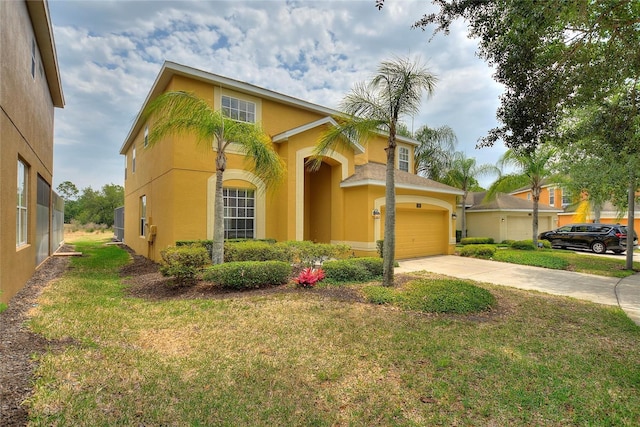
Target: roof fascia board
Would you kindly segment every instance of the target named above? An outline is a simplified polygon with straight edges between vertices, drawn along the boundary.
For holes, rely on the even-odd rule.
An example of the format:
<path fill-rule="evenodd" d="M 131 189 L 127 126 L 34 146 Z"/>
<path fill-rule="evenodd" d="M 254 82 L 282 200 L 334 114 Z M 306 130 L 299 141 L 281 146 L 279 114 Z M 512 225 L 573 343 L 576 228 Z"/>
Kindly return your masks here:
<path fill-rule="evenodd" d="M 63 108 L 65 104 L 60 75 L 54 38 L 49 11 L 48 4 L 45 0 L 37 1 L 25 1 L 27 7 L 42 60 L 46 78 L 53 105 L 59 108 Z"/>
<path fill-rule="evenodd" d="M 428 187 L 406 184 L 395 184 L 396 188 L 403 189 L 413 190 L 426 191 L 443 194 L 463 195 L 465 193 L 461 190 L 447 190 L 438 188 Z M 363 186 L 376 186 L 385 187 L 386 185 L 384 181 L 370 179 L 358 181 L 353 182 L 341 183 L 340 186 L 342 188 L 349 188 Z"/>
<path fill-rule="evenodd" d="M 323 118 L 289 130 L 276 135 L 272 139 L 274 143 L 285 142 L 289 138 L 296 135 L 307 131 L 316 127 L 321 126 L 327 124 L 334 126 L 338 126 L 338 123 L 331 117 L 328 116 Z M 350 139 L 350 142 L 353 147 L 356 154 L 361 154 L 365 152 L 364 147 L 357 142 Z"/>

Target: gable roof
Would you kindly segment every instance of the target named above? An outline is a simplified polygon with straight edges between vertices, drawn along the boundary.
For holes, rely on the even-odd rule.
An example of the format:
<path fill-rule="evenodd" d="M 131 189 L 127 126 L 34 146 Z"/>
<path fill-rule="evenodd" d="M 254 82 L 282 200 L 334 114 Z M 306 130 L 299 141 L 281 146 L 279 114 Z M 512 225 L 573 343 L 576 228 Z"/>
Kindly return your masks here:
<path fill-rule="evenodd" d="M 275 143 L 283 142 L 287 140 L 291 137 L 296 135 L 307 131 L 316 127 L 322 126 L 328 124 L 334 126 L 338 126 L 338 123 L 331 117 L 325 117 L 323 118 L 297 127 L 273 136 L 272 140 Z M 351 140 L 350 142 L 354 149 L 357 154 L 361 154 L 365 152 L 364 147 L 356 141 Z"/>
<path fill-rule="evenodd" d="M 530 212 L 533 208 L 533 202 L 504 193 L 497 193 L 494 199 L 484 200 L 488 192 L 475 192 L 467 194 L 465 206 L 471 206 L 465 210 L 472 211 L 525 211 Z M 563 209 L 555 208 L 548 205 L 539 203 L 538 208 L 540 212 L 563 212 Z"/>
<path fill-rule="evenodd" d="M 261 98 L 292 106 L 326 116 L 328 117 L 320 120 L 326 120 L 332 116 L 340 116 L 344 114 L 333 109 L 315 104 L 244 82 L 197 69 L 169 61 L 165 61 L 132 126 L 120 150 L 120 154 L 124 154 L 144 125 L 142 117 L 142 112 L 149 102 L 162 93 L 173 76 L 182 76 L 211 84 L 215 86 L 249 94 Z M 416 140 L 398 135 L 396 140 L 415 145 L 420 144 Z M 302 131 L 304 125 L 298 128 L 298 132 Z M 360 148 L 354 146 L 357 152 Z M 293 129 L 288 132 L 296 131 Z"/>
<path fill-rule="evenodd" d="M 561 185 L 557 183 L 553 182 L 546 178 L 545 178 L 541 180 L 541 188 L 552 187 L 561 187 Z M 510 192 L 511 195 L 525 192 L 529 192 L 531 191 L 531 187 L 532 186 L 528 185 L 519 188 Z"/>
<path fill-rule="evenodd" d="M 395 169 L 394 171 L 396 188 L 417 190 L 448 194 L 461 195 L 465 193 L 461 190 L 424 177 Z M 386 165 L 380 163 L 370 162 L 363 165 L 356 165 L 354 174 L 350 176 L 341 182 L 340 187 L 344 188 L 371 185 L 384 187 L 386 184 Z"/>

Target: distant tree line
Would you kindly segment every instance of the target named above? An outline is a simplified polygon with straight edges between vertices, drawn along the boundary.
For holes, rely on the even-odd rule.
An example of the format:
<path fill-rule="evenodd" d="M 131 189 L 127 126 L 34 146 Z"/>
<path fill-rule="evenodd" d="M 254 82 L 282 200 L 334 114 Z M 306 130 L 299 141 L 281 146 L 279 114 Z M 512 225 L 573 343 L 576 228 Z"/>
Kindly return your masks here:
<path fill-rule="evenodd" d="M 57 193 L 65 200 L 65 208 L 64 223 L 70 223 L 74 220 L 81 224 L 104 224 L 108 227 L 112 227 L 114 223 L 114 209 L 124 204 L 124 189 L 121 185 L 110 184 L 104 185 L 101 190 L 97 191 L 89 187 L 79 191 L 75 184 L 69 181 L 65 181 L 57 186 Z"/>

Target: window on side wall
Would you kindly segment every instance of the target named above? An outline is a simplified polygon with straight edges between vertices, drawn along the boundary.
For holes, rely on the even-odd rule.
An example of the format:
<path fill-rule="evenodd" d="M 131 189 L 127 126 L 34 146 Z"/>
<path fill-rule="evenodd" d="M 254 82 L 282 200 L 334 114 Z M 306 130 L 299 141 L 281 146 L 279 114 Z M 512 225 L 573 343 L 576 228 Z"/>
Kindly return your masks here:
<path fill-rule="evenodd" d="M 398 169 L 402 171 L 409 172 L 409 149 L 403 146 L 399 147 L 398 156 Z"/>
<path fill-rule="evenodd" d="M 255 191 L 251 189 L 229 188 L 223 188 L 224 214 L 224 235 L 225 239 L 229 239 L 242 238 L 251 239 L 255 237 Z"/>
<path fill-rule="evenodd" d="M 256 104 L 252 102 L 239 99 L 227 96 L 222 96 L 221 99 L 222 111 L 224 115 L 232 119 L 244 122 L 255 123 L 256 121 Z"/>
<path fill-rule="evenodd" d="M 145 126 L 144 135 L 144 147 L 146 148 L 148 145 L 149 130 L 148 126 Z"/>
<path fill-rule="evenodd" d="M 555 188 L 550 188 L 549 191 L 549 205 L 554 206 L 555 202 Z"/>
<path fill-rule="evenodd" d="M 562 190 L 561 188 L 562 194 L 562 204 L 563 208 L 571 204 L 571 198 L 570 194 L 568 190 L 563 188 Z"/>
<path fill-rule="evenodd" d="M 146 231 L 147 215 L 146 210 L 147 212 L 147 204 L 146 195 L 144 195 L 140 197 L 140 226 L 139 235 L 142 237 L 146 237 Z"/>
<path fill-rule="evenodd" d="M 32 39 L 31 60 L 31 75 L 35 80 L 36 70 L 37 61 L 36 58 L 36 44 L 35 39 Z"/>
<path fill-rule="evenodd" d="M 17 161 L 17 201 L 16 224 L 16 247 L 25 246 L 28 242 L 28 166 L 20 160 Z"/>
<path fill-rule="evenodd" d="M 134 145 L 132 152 L 132 173 L 135 173 L 136 169 L 136 148 Z"/>

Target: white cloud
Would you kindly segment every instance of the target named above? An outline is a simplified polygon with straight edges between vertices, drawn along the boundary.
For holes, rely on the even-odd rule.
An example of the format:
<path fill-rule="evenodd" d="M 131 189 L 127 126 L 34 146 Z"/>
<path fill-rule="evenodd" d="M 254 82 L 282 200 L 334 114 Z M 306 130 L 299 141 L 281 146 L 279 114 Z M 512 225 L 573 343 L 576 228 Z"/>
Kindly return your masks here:
<path fill-rule="evenodd" d="M 421 57 L 440 78 L 434 97 L 424 101 L 421 113 L 413 119 L 414 127 L 449 125 L 454 128 L 460 141 L 459 148 L 478 158 L 480 163 L 495 163 L 502 148 L 475 150 L 475 141 L 495 125 L 495 111 L 501 89 L 491 78 L 491 71 L 483 61 L 475 57 L 476 42 L 467 38 L 463 23 L 455 24 L 449 36 L 438 35 L 428 42 L 432 33 L 409 28 L 432 6 L 426 2 L 407 0 L 389 1 L 381 12 L 376 9 L 373 0 L 347 1 L 202 1 L 196 2 L 64 1 L 49 2 L 66 102 L 65 109 L 56 112 L 55 185 L 68 180 L 83 188 L 90 186 L 97 189 L 108 183 L 123 184 L 123 163 L 119 149 L 164 60 L 169 60 L 247 82 L 315 103 L 335 108 L 354 83 L 368 79 L 382 60 L 395 56 Z"/>

